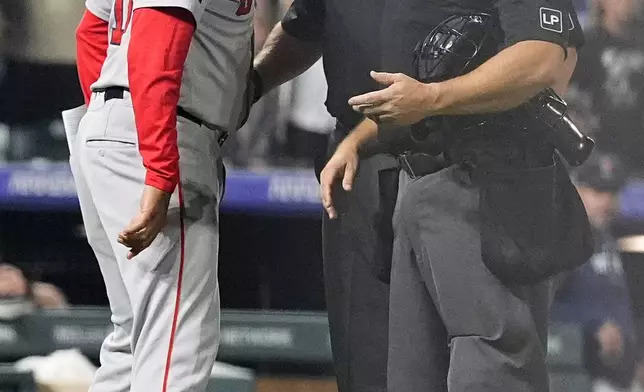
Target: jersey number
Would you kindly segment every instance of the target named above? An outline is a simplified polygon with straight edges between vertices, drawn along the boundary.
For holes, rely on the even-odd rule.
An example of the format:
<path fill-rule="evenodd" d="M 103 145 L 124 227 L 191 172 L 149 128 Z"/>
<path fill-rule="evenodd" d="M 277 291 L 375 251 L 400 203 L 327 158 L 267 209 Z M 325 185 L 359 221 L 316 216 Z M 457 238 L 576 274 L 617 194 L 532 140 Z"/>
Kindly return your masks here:
<path fill-rule="evenodd" d="M 114 17 L 112 23 L 111 35 L 111 39 L 110 44 L 115 45 L 120 45 L 122 40 L 123 35 L 126 31 L 130 23 L 132 17 L 133 9 L 133 0 L 115 0 L 113 14 L 114 12 Z M 129 2 L 127 10 L 124 9 L 125 1 Z"/>
<path fill-rule="evenodd" d="M 240 0 L 240 4 L 236 12 L 236 16 L 240 16 L 249 14 L 252 8 L 253 2 L 253 0 Z"/>

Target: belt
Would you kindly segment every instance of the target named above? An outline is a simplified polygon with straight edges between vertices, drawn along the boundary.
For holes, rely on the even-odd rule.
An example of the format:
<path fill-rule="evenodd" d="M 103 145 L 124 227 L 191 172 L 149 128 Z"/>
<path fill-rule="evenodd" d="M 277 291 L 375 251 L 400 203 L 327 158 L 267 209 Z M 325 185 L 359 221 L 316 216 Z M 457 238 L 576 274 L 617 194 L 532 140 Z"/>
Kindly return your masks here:
<path fill-rule="evenodd" d="M 117 86 L 109 86 L 111 87 L 100 88 L 96 88 L 91 91 L 98 93 L 104 93 L 104 101 L 106 102 L 112 99 L 123 99 L 125 91 L 129 92 L 128 88 Z"/>
<path fill-rule="evenodd" d="M 109 86 L 111 87 L 93 89 L 93 92 L 97 92 L 104 93 L 104 101 L 106 102 L 112 99 L 123 99 L 125 91 L 129 92 L 129 88 L 117 86 Z M 190 113 L 180 106 L 178 106 L 177 111 L 177 115 L 186 119 L 200 126 L 205 126 L 209 128 L 207 124 L 202 120 L 198 117 Z M 229 133 L 218 129 L 213 129 L 218 133 L 217 138 L 218 146 L 222 146 L 228 137 Z"/>
<path fill-rule="evenodd" d="M 447 165 L 442 155 L 436 156 L 424 153 L 405 153 L 396 156 L 400 168 L 407 173 L 408 176 L 412 179 L 416 179 L 439 171 L 445 168 Z"/>
<path fill-rule="evenodd" d="M 229 133 L 220 129 L 211 127 L 198 117 L 188 112 L 184 107 L 178 106 L 177 111 L 177 115 L 186 119 L 200 126 L 203 126 L 217 132 L 217 141 L 220 147 L 222 146 L 227 139 L 229 135 Z"/>

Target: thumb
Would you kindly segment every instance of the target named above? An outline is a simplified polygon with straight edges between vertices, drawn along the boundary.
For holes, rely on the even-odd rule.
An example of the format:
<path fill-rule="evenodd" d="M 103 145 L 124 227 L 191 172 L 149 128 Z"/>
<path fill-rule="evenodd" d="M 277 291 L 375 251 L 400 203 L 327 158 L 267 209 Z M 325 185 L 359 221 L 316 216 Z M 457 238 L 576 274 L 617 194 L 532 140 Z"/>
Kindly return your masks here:
<path fill-rule="evenodd" d="M 397 79 L 396 74 L 382 72 L 371 71 L 370 76 L 377 82 L 383 85 L 390 85 L 396 82 Z"/>

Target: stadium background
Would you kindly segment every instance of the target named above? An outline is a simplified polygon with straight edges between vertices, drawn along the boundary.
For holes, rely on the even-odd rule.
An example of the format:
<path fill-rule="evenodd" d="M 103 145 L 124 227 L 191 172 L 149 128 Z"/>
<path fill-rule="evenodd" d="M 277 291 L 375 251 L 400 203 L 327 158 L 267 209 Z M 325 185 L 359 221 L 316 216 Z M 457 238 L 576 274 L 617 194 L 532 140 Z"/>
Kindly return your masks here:
<path fill-rule="evenodd" d="M 227 189 L 222 209 L 220 278 L 223 313 L 220 361 L 247 369 L 220 367 L 212 391 L 334 391 L 323 290 L 318 187 L 311 168 L 312 156 L 324 152 L 325 138 L 334 123 L 323 107 L 325 85 L 320 63 L 309 72 L 263 99 L 255 108 L 249 123 L 226 143 Z M 27 356 L 47 355 L 59 349 L 76 348 L 94 364 L 109 321 L 103 283 L 91 249 L 86 244 L 72 180 L 66 162 L 68 152 L 59 112 L 82 102 L 74 64 L 74 30 L 83 11 L 80 0 L 0 0 L 0 265 L 15 267 L 30 287 L 28 295 L 17 299 L 36 303 L 36 294 L 43 295 L 39 308 L 20 318 L 2 317 L 3 301 L 15 303 L 15 295 L 2 297 L 3 289 L 0 278 L 0 364 L 0 391 L 30 391 L 30 377 L 16 374 L 12 363 Z M 583 369 L 583 340 L 580 326 L 553 322 L 549 350 L 554 392 L 590 392 L 589 380 Z M 618 232 L 627 237 L 644 233 L 644 181 L 636 167 L 626 188 L 621 192 Z M 622 253 L 635 313 L 640 320 L 644 315 L 644 290 L 636 283 L 644 281 L 644 264 L 637 248 Z M 288 5 L 287 0 L 257 0 L 256 36 L 258 48 Z M 595 113 L 589 113 L 582 95 L 575 89 L 569 98 L 586 131 L 596 125 Z M 593 3 L 576 1 L 584 25 L 591 26 Z M 632 126 L 632 132 L 642 132 L 643 122 Z M 58 386 L 58 390 L 73 390 L 72 386 Z"/>

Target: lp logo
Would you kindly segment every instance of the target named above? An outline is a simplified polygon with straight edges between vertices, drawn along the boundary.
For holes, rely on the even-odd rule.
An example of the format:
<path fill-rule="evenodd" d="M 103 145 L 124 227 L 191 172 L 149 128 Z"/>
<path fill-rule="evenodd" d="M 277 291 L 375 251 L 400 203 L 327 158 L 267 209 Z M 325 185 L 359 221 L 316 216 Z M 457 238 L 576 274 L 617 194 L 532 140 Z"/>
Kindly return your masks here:
<path fill-rule="evenodd" d="M 542 29 L 551 31 L 559 33 L 563 33 L 563 16 L 561 11 L 554 9 L 542 7 L 540 9 L 540 24 Z"/>

